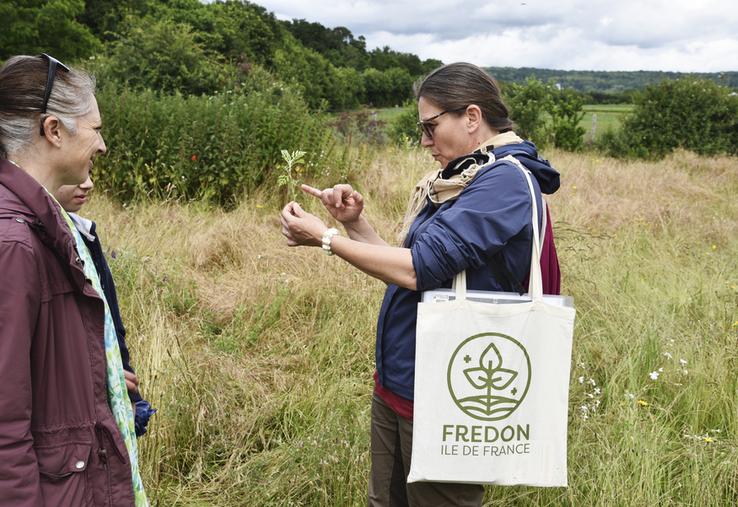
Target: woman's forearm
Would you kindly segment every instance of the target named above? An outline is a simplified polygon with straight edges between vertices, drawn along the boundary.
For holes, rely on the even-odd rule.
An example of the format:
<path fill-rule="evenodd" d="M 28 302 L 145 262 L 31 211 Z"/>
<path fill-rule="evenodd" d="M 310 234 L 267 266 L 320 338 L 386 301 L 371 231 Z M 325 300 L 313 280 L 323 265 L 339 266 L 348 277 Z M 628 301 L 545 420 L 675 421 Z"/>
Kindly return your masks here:
<path fill-rule="evenodd" d="M 389 284 L 394 284 L 412 290 L 416 290 L 416 277 L 410 249 L 387 246 L 387 244 L 374 244 L 340 236 L 333 236 L 331 243 L 331 248 L 334 254 L 340 257 L 364 272 Z"/>
<path fill-rule="evenodd" d="M 357 221 L 341 224 L 345 227 L 346 232 L 351 239 L 359 242 L 383 246 L 389 246 L 376 232 L 363 215 L 356 220 Z"/>

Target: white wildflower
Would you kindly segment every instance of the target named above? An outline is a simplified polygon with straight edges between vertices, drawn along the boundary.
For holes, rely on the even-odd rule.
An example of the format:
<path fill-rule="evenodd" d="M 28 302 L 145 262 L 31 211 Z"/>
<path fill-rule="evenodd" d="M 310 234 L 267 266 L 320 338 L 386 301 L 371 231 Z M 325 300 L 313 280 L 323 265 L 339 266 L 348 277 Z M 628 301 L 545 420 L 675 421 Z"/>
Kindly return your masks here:
<path fill-rule="evenodd" d="M 596 395 L 600 395 L 601 393 L 601 389 L 598 387 L 597 386 L 594 390 L 594 394 Z"/>
<path fill-rule="evenodd" d="M 673 358 L 672 354 L 669 352 L 665 352 L 664 351 L 663 356 L 670 360 L 674 359 Z"/>
<path fill-rule="evenodd" d="M 649 377 L 654 381 L 658 379 L 660 374 L 658 371 L 654 371 L 650 373 L 649 372 Z"/>
<path fill-rule="evenodd" d="M 584 376 L 579 376 L 578 378 L 578 382 L 581 384 L 585 383 L 584 382 Z"/>
<path fill-rule="evenodd" d="M 624 396 L 630 400 L 636 399 L 635 398 L 635 394 L 630 392 L 626 392 Z"/>
<path fill-rule="evenodd" d="M 683 359 L 679 359 L 679 361 L 680 365 L 685 366 L 688 364 L 687 360 Z"/>

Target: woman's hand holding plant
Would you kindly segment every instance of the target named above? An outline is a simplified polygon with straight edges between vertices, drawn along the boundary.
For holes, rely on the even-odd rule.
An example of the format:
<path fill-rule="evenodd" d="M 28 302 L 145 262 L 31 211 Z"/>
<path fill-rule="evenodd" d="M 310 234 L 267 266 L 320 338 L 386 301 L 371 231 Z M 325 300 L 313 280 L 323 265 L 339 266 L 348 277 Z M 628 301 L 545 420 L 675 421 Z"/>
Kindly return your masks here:
<path fill-rule="evenodd" d="M 282 234 L 286 237 L 288 246 L 322 246 L 322 236 L 328 228 L 321 219 L 303 210 L 299 204 L 293 201 L 287 204 L 283 209 L 281 213 Z"/>

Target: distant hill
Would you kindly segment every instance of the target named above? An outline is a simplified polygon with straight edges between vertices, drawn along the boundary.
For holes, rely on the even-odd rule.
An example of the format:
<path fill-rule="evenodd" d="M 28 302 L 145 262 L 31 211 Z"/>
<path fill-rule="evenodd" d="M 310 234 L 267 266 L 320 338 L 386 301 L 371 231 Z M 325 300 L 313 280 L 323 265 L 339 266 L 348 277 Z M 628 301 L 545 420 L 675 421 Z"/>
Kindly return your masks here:
<path fill-rule="evenodd" d="M 689 76 L 704 79 L 712 80 L 722 85 L 738 89 L 738 72 L 706 73 L 688 73 L 653 71 L 570 71 L 534 68 L 488 67 L 485 69 L 499 81 L 518 83 L 524 83 L 528 77 L 533 77 L 546 82 L 552 81 L 558 83 L 565 88 L 572 88 L 579 91 L 588 92 L 621 93 L 627 91 L 640 89 L 659 82 L 665 79 L 676 79 Z"/>

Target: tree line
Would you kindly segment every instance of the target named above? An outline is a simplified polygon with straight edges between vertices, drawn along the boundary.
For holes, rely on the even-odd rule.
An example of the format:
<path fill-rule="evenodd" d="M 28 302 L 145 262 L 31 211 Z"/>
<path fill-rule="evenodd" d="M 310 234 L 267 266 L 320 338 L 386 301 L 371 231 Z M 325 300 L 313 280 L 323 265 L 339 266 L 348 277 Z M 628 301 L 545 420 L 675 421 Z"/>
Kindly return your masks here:
<path fill-rule="evenodd" d="M 690 79 L 698 79 L 712 81 L 720 85 L 732 88 L 738 88 L 738 72 L 690 73 L 655 71 L 601 71 L 559 70 L 523 67 L 519 68 L 501 67 L 487 67 L 486 70 L 500 80 L 513 83 L 522 84 L 531 77 L 542 81 L 558 83 L 562 88 L 570 88 L 589 95 L 593 98 L 589 103 L 618 103 L 631 102 L 634 92 L 651 85 L 655 85 L 665 80 Z"/>
<path fill-rule="evenodd" d="M 399 105 L 411 96 L 412 82 L 443 63 L 438 60 L 422 60 L 414 54 L 399 52 L 387 47 L 367 50 L 364 36 L 356 36 L 346 27 L 329 28 L 317 23 L 299 19 L 282 21 L 261 6 L 245 1 L 232 0 L 202 3 L 197 0 L 62 0 L 0 2 L 0 12 L 7 28 L 0 32 L 0 61 L 14 54 L 50 53 L 65 61 L 83 61 L 101 79 L 113 80 L 133 89 L 154 89 L 164 93 L 179 93 L 186 95 L 210 94 L 238 88 L 254 67 L 262 67 L 274 75 L 276 79 L 299 90 L 311 109 L 346 110 L 364 104 L 380 107 Z"/>

